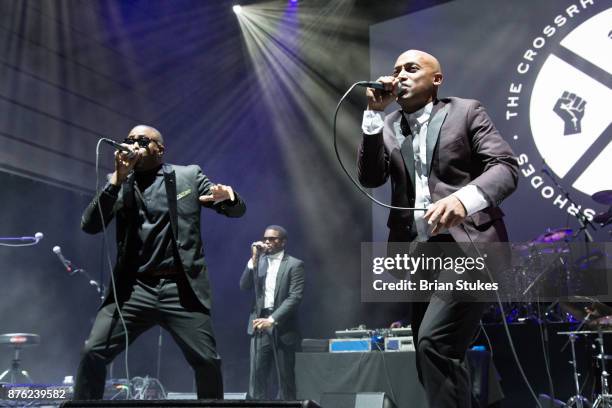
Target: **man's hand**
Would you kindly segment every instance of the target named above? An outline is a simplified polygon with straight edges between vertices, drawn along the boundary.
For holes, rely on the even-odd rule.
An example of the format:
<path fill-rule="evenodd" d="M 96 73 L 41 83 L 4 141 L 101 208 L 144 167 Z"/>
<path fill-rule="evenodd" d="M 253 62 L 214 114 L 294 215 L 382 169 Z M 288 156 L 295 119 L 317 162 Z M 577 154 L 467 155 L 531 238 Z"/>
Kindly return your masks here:
<path fill-rule="evenodd" d="M 451 195 L 436 202 L 429 208 L 424 217 L 433 228 L 430 234 L 435 235 L 444 228 L 450 228 L 458 225 L 467 217 L 467 211 L 461 202 L 456 196 Z"/>
<path fill-rule="evenodd" d="M 138 149 L 134 150 L 133 147 L 125 144 L 121 144 L 131 150 L 135 153 L 132 158 L 128 158 L 128 154 L 124 152 L 120 151 L 115 151 L 115 170 L 111 176 L 110 183 L 114 185 L 120 185 L 127 177 L 130 172 L 131 172 L 141 156 L 140 150 Z"/>
<path fill-rule="evenodd" d="M 264 242 L 260 241 L 256 241 L 258 242 L 254 242 L 251 244 L 251 248 L 252 254 L 251 259 L 253 262 L 255 266 L 257 261 L 257 260 L 261 253 L 262 252 L 266 250 L 267 246 Z"/>
<path fill-rule="evenodd" d="M 272 327 L 274 323 L 268 318 L 258 318 L 253 320 L 253 326 L 254 330 L 263 330 L 268 329 Z"/>
<path fill-rule="evenodd" d="M 219 184 L 217 184 L 210 188 L 210 194 L 201 196 L 199 198 L 200 202 L 204 203 L 211 202 L 216 202 L 223 201 L 229 199 L 234 202 L 235 196 L 232 187 Z"/>
<path fill-rule="evenodd" d="M 384 111 L 386 107 L 394 101 L 395 101 L 396 97 L 399 92 L 399 79 L 391 76 L 378 77 L 377 82 L 381 82 L 384 86 L 386 90 L 381 90 L 370 88 L 366 88 L 366 95 L 368 99 L 368 105 L 366 109 L 376 111 Z"/>

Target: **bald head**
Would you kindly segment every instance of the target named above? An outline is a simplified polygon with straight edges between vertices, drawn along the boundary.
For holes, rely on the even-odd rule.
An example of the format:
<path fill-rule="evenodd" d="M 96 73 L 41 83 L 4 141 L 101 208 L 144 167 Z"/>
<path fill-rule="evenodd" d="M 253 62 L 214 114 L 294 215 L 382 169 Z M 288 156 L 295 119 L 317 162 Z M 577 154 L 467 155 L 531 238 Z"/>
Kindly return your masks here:
<path fill-rule="evenodd" d="M 432 55 L 423 51 L 411 49 L 406 51 L 399 56 L 395 64 L 393 76 L 399 79 L 402 86 L 406 90 L 398 97 L 397 101 L 405 112 L 412 112 L 418 110 L 430 102 L 436 99 L 438 88 L 441 85 L 443 78 L 441 67 L 439 61 Z"/>
<path fill-rule="evenodd" d="M 407 60 L 411 61 L 415 61 L 419 63 L 423 66 L 435 73 L 442 73 L 441 66 L 437 58 L 430 54 L 426 52 L 418 50 L 412 49 L 406 51 L 399 56 L 396 62 L 395 67 L 403 65 L 402 62 Z"/>

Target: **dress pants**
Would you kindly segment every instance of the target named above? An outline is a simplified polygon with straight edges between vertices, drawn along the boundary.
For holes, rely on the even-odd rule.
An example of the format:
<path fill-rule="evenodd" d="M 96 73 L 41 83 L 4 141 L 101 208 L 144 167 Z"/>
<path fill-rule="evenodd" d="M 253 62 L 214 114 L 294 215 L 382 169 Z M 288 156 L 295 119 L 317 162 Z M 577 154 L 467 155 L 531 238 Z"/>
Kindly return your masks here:
<path fill-rule="evenodd" d="M 477 331 L 482 314 L 488 303 L 478 302 L 463 302 L 438 296 L 434 294 L 429 302 L 412 302 L 412 321 L 413 339 L 416 351 L 417 370 L 419 379 L 425 390 L 429 408 L 477 408 L 473 403 L 472 390 L 466 357 L 467 350 Z"/>
<path fill-rule="evenodd" d="M 141 278 L 134 281 L 131 292 L 128 297 L 119 303 L 127 329 L 129 343 L 133 342 L 139 335 L 155 325 L 159 325 L 168 331 L 172 336 L 195 372 L 197 395 L 199 399 L 223 399 L 223 388 L 220 359 L 216 351 L 216 345 L 209 311 L 200 304 L 185 278 L 180 276 L 176 278 Z M 99 310 L 89 337 L 84 346 L 75 384 L 74 400 L 103 399 L 106 374 L 106 367 L 125 347 L 125 334 L 115 303 L 111 302 Z"/>
<path fill-rule="evenodd" d="M 424 388 L 429 408 L 478 408 L 472 394 L 472 390 L 466 356 L 467 350 L 477 332 L 481 317 L 488 304 L 484 302 L 467 302 L 451 292 L 434 292 L 428 302 L 411 302 L 411 324 L 415 348 L 418 377 Z M 440 234 L 429 239 L 425 252 L 433 251 L 430 255 L 441 255 L 435 248 L 435 243 L 451 243 L 456 241 L 448 234 Z M 396 231 L 390 230 L 389 242 L 409 242 L 411 238 L 404 230 Z M 436 278 L 442 282 L 455 280 L 455 271 L 441 270 Z M 454 250 L 446 246 L 446 250 Z"/>
<path fill-rule="evenodd" d="M 276 335 L 275 331 L 261 331 L 253 334 L 251 338 L 250 361 L 249 396 L 250 399 L 260 400 L 267 399 L 268 378 L 277 378 L 274 351 L 274 336 L 276 336 L 276 355 L 280 377 L 280 381 L 277 398 L 287 400 L 295 400 L 296 396 L 295 375 L 295 345 L 288 346 L 282 343 Z"/>

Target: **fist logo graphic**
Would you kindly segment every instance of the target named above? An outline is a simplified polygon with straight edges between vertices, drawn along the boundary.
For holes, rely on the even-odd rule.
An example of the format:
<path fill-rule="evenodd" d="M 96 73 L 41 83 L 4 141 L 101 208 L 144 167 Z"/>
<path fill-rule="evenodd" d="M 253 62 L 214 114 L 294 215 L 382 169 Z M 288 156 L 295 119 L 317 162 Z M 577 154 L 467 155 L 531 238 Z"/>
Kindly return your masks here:
<path fill-rule="evenodd" d="M 585 106 L 587 102 L 575 94 L 565 91 L 564 91 L 561 97 L 557 100 L 553 110 L 564 122 L 564 135 L 569 135 L 581 133 L 581 121 L 584 115 L 585 110 Z"/>

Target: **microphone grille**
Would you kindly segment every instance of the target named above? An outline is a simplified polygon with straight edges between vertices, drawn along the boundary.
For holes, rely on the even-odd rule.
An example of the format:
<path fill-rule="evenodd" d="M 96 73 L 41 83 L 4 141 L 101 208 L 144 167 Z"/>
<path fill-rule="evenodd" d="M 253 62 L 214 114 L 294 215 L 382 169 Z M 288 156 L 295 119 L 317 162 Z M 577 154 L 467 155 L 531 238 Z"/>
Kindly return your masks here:
<path fill-rule="evenodd" d="M 52 250 L 55 254 L 57 254 L 61 253 L 61 247 L 59 246 L 54 246 Z"/>

